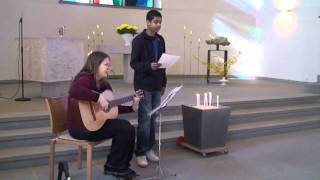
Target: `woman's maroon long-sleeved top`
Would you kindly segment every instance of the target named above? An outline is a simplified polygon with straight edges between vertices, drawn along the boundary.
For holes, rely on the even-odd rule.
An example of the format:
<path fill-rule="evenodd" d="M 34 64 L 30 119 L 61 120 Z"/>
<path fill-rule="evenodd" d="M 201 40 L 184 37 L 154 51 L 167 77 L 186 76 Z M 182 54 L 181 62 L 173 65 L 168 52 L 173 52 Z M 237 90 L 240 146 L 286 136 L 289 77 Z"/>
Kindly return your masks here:
<path fill-rule="evenodd" d="M 112 90 L 110 83 L 107 81 L 103 81 L 100 85 L 100 89 L 97 88 L 94 77 L 92 74 L 86 73 L 79 73 L 75 78 L 71 85 L 70 90 L 69 88 L 68 107 L 68 117 L 67 126 L 69 131 L 83 131 L 81 132 L 87 131 L 82 121 L 77 101 L 72 100 L 74 99 L 79 100 L 85 100 L 95 102 L 97 102 L 99 98 L 100 93 L 101 93 L 106 90 Z M 124 113 L 133 112 L 133 110 L 131 106 L 123 106 L 119 105 L 118 107 L 119 113 Z"/>

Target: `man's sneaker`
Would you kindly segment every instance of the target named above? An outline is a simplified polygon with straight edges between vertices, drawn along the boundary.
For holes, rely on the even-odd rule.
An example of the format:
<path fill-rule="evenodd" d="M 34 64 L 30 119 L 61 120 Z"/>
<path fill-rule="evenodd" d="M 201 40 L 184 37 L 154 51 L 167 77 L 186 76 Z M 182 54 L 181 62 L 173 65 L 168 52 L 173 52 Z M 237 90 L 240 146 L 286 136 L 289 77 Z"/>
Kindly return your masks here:
<path fill-rule="evenodd" d="M 147 161 L 146 156 L 142 155 L 143 156 L 137 156 L 136 158 L 136 162 L 139 167 L 143 167 L 144 168 L 148 166 L 148 162 Z"/>
<path fill-rule="evenodd" d="M 152 150 L 147 151 L 146 154 L 147 159 L 153 162 L 159 162 L 159 157 L 155 154 L 154 150 L 150 149 Z"/>

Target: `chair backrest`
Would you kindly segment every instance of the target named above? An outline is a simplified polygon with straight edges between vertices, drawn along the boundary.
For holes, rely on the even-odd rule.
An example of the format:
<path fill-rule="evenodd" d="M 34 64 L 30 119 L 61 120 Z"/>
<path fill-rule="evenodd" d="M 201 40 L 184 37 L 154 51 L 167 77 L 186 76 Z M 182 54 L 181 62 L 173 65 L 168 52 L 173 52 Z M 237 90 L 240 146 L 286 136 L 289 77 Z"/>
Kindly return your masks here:
<path fill-rule="evenodd" d="M 57 134 L 62 132 L 66 130 L 67 128 L 67 106 L 68 98 L 66 95 L 65 97 L 53 98 L 47 98 L 45 99 L 50 113 L 50 126 L 52 134 Z"/>

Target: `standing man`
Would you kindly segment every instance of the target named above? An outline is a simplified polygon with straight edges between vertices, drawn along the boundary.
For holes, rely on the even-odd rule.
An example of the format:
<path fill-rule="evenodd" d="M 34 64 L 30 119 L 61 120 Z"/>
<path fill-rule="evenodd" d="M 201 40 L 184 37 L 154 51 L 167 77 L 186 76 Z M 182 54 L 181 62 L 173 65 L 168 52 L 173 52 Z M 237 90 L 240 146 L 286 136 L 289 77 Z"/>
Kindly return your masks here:
<path fill-rule="evenodd" d="M 165 69 L 158 68 L 162 65 L 158 61 L 162 54 L 165 53 L 165 43 L 164 38 L 160 35 L 158 33 L 161 27 L 162 19 L 161 13 L 155 10 L 150 10 L 146 16 L 147 29 L 146 29 L 134 38 L 132 44 L 131 63 L 130 61 L 131 66 L 134 70 L 134 89 L 136 90 L 140 89 L 144 90 L 144 98 L 140 99 L 138 114 L 138 127 L 137 134 L 136 157 L 137 165 L 141 167 L 148 167 L 148 160 L 154 162 L 158 162 L 159 158 L 152 149 L 155 143 L 155 121 L 159 113 L 155 113 L 149 118 L 148 114 L 151 110 L 159 106 L 161 101 L 161 96 L 164 93 L 167 81 Z"/>

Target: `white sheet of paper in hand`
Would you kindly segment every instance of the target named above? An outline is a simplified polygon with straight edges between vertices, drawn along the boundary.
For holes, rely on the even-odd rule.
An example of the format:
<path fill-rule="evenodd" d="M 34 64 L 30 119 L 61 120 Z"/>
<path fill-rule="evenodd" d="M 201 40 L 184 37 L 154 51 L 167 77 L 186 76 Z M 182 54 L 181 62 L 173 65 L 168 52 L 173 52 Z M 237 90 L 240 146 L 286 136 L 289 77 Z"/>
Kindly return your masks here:
<path fill-rule="evenodd" d="M 162 63 L 161 64 L 160 68 L 169 68 L 177 62 L 180 57 L 180 56 L 171 55 L 169 54 L 163 53 L 161 57 L 158 62 L 158 63 Z"/>

